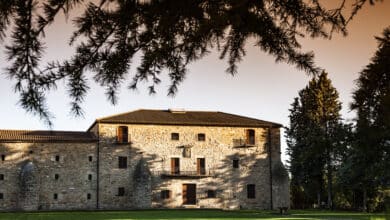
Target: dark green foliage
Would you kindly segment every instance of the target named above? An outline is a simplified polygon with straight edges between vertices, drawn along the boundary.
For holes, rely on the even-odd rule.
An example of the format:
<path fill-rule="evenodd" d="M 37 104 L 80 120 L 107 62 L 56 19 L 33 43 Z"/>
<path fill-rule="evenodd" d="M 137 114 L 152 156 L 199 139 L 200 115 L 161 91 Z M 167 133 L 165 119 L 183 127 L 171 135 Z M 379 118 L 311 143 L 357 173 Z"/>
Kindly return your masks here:
<path fill-rule="evenodd" d="M 368 0 L 355 0 L 351 16 L 345 20 L 342 14 L 345 1 L 338 8 L 331 10 L 325 8 L 316 0 L 305 1 L 301 0 L 283 1 L 221 0 L 217 1 L 195 0 L 104 0 L 98 1 L 76 0 L 0 0 L 0 40 L 4 39 L 6 32 L 11 32 L 9 44 L 6 48 L 9 64 L 5 74 L 16 82 L 15 89 L 21 96 L 20 105 L 29 112 L 37 114 L 50 124 L 51 115 L 46 107 L 45 100 L 46 93 L 55 87 L 58 81 L 65 80 L 71 100 L 71 112 L 77 115 L 82 114 L 81 103 L 89 90 L 87 72 L 92 72 L 93 80 L 105 88 L 107 97 L 114 105 L 117 101 L 118 88 L 130 78 L 128 72 L 133 57 L 138 53 L 141 57 L 141 62 L 129 83 L 129 88 L 135 89 L 140 81 L 150 81 L 149 92 L 155 94 L 155 86 L 160 83 L 160 76 L 165 70 L 172 82 L 167 94 L 173 95 L 177 92 L 178 86 L 185 78 L 187 65 L 203 57 L 213 48 L 218 48 L 221 59 L 226 58 L 228 62 L 227 72 L 231 74 L 237 73 L 237 65 L 245 55 L 244 46 L 249 37 L 254 38 L 259 49 L 275 57 L 276 61 L 289 63 L 311 74 L 317 73 L 320 69 L 313 64 L 313 52 L 301 52 L 297 37 L 304 36 L 330 38 L 332 31 L 340 31 L 345 34 L 345 25 Z M 67 17 L 72 9 L 80 7 L 86 5 L 84 13 L 74 21 L 76 28 L 70 41 L 76 50 L 72 57 L 62 62 L 52 61 L 45 66 L 39 62 L 44 50 L 44 30 L 63 12 Z M 372 4 L 376 1 L 370 0 Z"/>
<path fill-rule="evenodd" d="M 353 102 L 350 107 L 357 112 L 357 119 L 353 145 L 344 161 L 343 168 L 340 174 L 340 178 L 346 186 L 353 190 L 362 191 L 367 195 L 362 205 L 363 209 L 367 209 L 370 204 L 366 203 L 375 198 L 380 188 L 389 189 L 390 187 L 390 89 L 390 27 L 384 30 L 382 37 L 377 37 L 379 44 L 379 48 L 372 59 L 370 64 L 364 68 L 356 82 L 357 88 L 353 93 Z"/>
<path fill-rule="evenodd" d="M 315 203 L 320 203 L 326 184 L 327 188 L 328 206 L 332 208 L 332 194 L 333 172 L 337 168 L 346 144 L 345 135 L 345 127 L 342 125 L 340 116 L 341 104 L 338 100 L 338 94 L 335 88 L 331 85 L 331 81 L 327 78 L 327 74 L 323 72 L 319 77 L 311 80 L 308 86 L 299 92 L 299 98 L 295 98 L 290 111 L 290 127 L 286 129 L 286 133 L 288 148 L 287 150 L 290 157 L 290 170 L 292 177 L 292 184 L 293 201 L 297 203 L 292 205 L 302 208 Z M 299 202 L 295 197 L 302 198 Z"/>

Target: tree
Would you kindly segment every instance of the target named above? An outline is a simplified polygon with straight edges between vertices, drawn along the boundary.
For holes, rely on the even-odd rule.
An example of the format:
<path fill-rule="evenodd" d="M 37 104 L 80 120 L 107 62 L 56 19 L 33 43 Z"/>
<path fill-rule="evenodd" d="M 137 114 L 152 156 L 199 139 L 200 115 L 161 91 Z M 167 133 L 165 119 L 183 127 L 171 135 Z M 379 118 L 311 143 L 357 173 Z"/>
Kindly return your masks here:
<path fill-rule="evenodd" d="M 269 1 L 231 0 L 208 1 L 204 0 L 102 0 L 98 2 L 90 0 L 0 0 L 0 40 L 4 39 L 7 31 L 12 33 L 9 37 L 10 44 L 5 47 L 8 55 L 9 66 L 5 74 L 16 82 L 15 91 L 21 94 L 20 105 L 29 112 L 37 114 L 49 124 L 51 115 L 46 106 L 45 94 L 56 86 L 58 81 L 65 80 L 71 100 L 71 112 L 76 115 L 82 114 L 81 104 L 89 88 L 87 84 L 88 79 L 86 71 L 92 72 L 94 81 L 104 87 L 108 98 L 114 105 L 117 101 L 118 87 L 126 81 L 132 58 L 138 53 L 143 58 L 128 88 L 135 89 L 140 81 L 152 81 L 148 89 L 151 94 L 155 93 L 155 86 L 160 83 L 159 77 L 163 70 L 167 71 L 171 81 L 168 94 L 173 95 L 177 92 L 178 86 L 185 78 L 188 64 L 204 57 L 211 48 L 219 48 L 221 60 L 227 56 L 228 64 L 227 72 L 234 75 L 237 71 L 237 64 L 245 55 L 244 45 L 249 37 L 255 38 L 257 47 L 276 58 L 276 62 L 286 62 L 315 75 L 320 69 L 314 65 L 312 52 L 301 52 L 297 36 L 304 36 L 329 38 L 335 30 L 346 34 L 346 25 L 366 2 L 373 4 L 378 0 L 355 0 L 351 15 L 346 18 L 342 15 L 346 2 L 341 0 L 340 6 L 330 10 L 321 5 L 318 0 Z M 76 29 L 69 42 L 76 50 L 73 56 L 63 62 L 54 61 L 44 65 L 39 62 L 44 53 L 44 43 L 45 31 L 62 11 L 67 17 L 72 9 L 81 7 L 86 4 L 83 14 L 75 20 Z"/>
<path fill-rule="evenodd" d="M 295 189 L 300 188 L 312 194 L 309 201 L 313 203 L 313 186 L 316 192 L 318 205 L 320 205 L 321 199 L 321 195 L 326 183 L 327 189 L 328 207 L 333 208 L 333 188 L 334 170 L 339 163 L 340 157 L 340 153 L 345 145 L 344 127 L 342 124 L 340 114 L 341 104 L 338 100 L 338 93 L 332 85 L 325 72 L 324 72 L 317 78 L 312 79 L 306 87 L 299 92 L 299 98 L 295 99 L 290 110 L 290 127 L 286 129 L 286 133 L 288 148 L 288 153 L 290 157 L 290 170 L 292 177 L 292 184 Z"/>
<path fill-rule="evenodd" d="M 389 169 L 390 165 L 390 65 L 390 26 L 384 30 L 382 37 L 376 37 L 379 43 L 378 49 L 371 61 L 360 73 L 359 77 L 356 82 L 357 88 L 353 93 L 353 102 L 350 109 L 356 110 L 357 114 L 355 133 L 355 141 L 347 159 L 346 158 L 344 173 L 346 181 L 355 189 L 359 188 L 363 190 L 363 209 L 367 210 L 368 193 L 377 191 L 379 187 L 390 188 L 390 173 Z"/>

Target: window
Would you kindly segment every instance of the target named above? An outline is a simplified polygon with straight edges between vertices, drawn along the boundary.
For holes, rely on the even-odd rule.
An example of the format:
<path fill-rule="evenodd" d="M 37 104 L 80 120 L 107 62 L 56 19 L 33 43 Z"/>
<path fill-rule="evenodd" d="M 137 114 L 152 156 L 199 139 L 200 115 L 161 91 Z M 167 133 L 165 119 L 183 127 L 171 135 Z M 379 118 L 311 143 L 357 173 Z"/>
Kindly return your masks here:
<path fill-rule="evenodd" d="M 204 175 L 206 174 L 205 165 L 205 158 L 197 158 L 197 174 L 200 175 Z"/>
<path fill-rule="evenodd" d="M 117 129 L 117 143 L 128 143 L 128 127 L 126 126 L 119 126 Z"/>
<path fill-rule="evenodd" d="M 124 187 L 120 187 L 118 188 L 118 192 L 117 196 L 124 196 L 125 194 L 125 188 Z"/>
<path fill-rule="evenodd" d="M 5 161 L 6 156 L 4 155 L 5 154 L 1 155 L 1 160 L 4 161 Z"/>
<path fill-rule="evenodd" d="M 170 199 L 171 197 L 171 191 L 169 190 L 162 190 L 161 193 L 161 199 Z"/>
<path fill-rule="evenodd" d="M 53 194 L 53 199 L 56 200 L 58 199 L 58 194 L 56 193 Z"/>
<path fill-rule="evenodd" d="M 4 199 L 4 194 L 2 193 L 0 193 L 0 198 L 1 200 Z"/>
<path fill-rule="evenodd" d="M 128 168 L 127 167 L 127 157 L 120 156 L 118 159 L 119 163 L 119 168 L 124 169 Z"/>
<path fill-rule="evenodd" d="M 55 174 L 54 176 L 55 180 L 58 180 L 59 178 L 59 174 Z"/>
<path fill-rule="evenodd" d="M 205 141 L 205 134 L 203 133 L 199 133 L 198 136 L 198 141 Z"/>
<path fill-rule="evenodd" d="M 0 180 L 4 180 L 4 174 L 0 174 Z"/>
<path fill-rule="evenodd" d="M 93 157 L 91 156 L 88 157 L 89 162 L 92 162 L 93 161 Z"/>
<path fill-rule="evenodd" d="M 214 190 L 207 190 L 207 198 L 216 198 L 216 191 Z"/>
<path fill-rule="evenodd" d="M 187 158 L 191 158 L 191 148 L 189 147 L 184 147 L 183 150 L 183 157 Z"/>
<path fill-rule="evenodd" d="M 180 174 L 180 162 L 179 158 L 171 158 L 171 174 Z"/>
<path fill-rule="evenodd" d="M 171 140 L 179 140 L 179 133 L 171 133 Z"/>
<path fill-rule="evenodd" d="M 58 161 L 56 162 L 60 161 L 60 156 L 58 155 L 55 156 L 55 161 Z"/>
<path fill-rule="evenodd" d="M 92 179 L 92 174 L 89 174 L 88 176 L 88 180 L 91 181 Z"/>
<path fill-rule="evenodd" d="M 247 129 L 246 132 L 246 144 L 251 145 L 255 145 L 255 131 L 252 129 Z"/>
<path fill-rule="evenodd" d="M 87 195 L 87 199 L 90 200 L 91 198 L 91 194 L 89 192 Z"/>
<path fill-rule="evenodd" d="M 250 199 L 254 199 L 255 197 L 255 184 L 248 184 L 247 187 L 247 198 Z"/>
<path fill-rule="evenodd" d="M 233 168 L 239 168 L 239 159 L 233 159 Z"/>

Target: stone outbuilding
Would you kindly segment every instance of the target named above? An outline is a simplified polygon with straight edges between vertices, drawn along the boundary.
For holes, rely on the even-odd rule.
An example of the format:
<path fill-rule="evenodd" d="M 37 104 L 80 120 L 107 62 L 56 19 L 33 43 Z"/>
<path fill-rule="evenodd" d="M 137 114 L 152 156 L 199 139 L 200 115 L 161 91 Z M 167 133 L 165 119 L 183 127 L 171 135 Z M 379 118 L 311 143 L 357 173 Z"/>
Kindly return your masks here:
<path fill-rule="evenodd" d="M 221 112 L 199 111 L 187 111 L 179 109 L 170 110 L 138 110 L 97 119 L 86 132 L 54 131 L 0 130 L 0 210 L 66 210 L 179 208 L 257 209 L 272 209 L 289 206 L 289 185 L 288 174 L 280 159 L 280 124 Z"/>

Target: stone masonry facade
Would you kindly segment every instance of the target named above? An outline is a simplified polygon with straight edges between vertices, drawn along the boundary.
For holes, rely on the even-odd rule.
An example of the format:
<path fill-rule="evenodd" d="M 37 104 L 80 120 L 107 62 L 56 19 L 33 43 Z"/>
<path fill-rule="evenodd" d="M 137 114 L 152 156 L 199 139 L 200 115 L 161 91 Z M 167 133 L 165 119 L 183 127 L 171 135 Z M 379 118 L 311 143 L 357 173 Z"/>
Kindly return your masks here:
<path fill-rule="evenodd" d="M 96 120 L 87 132 L 89 136 L 71 140 L 72 133 L 56 134 L 49 134 L 47 139 L 30 140 L 29 138 L 0 138 L 0 210 L 91 210 L 98 209 L 113 210 L 163 208 L 207 208 L 230 209 L 268 209 L 282 207 L 289 207 L 289 180 L 280 158 L 280 125 L 256 120 L 239 123 L 242 116 L 233 116 L 214 113 L 206 115 L 202 113 L 172 112 L 167 111 L 161 114 L 155 110 L 138 110 L 143 112 L 132 112 Z M 207 122 L 197 121 L 207 116 Z M 224 117 L 231 122 L 220 122 Z"/>

